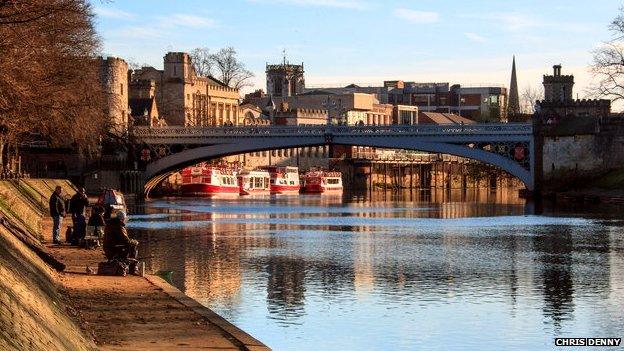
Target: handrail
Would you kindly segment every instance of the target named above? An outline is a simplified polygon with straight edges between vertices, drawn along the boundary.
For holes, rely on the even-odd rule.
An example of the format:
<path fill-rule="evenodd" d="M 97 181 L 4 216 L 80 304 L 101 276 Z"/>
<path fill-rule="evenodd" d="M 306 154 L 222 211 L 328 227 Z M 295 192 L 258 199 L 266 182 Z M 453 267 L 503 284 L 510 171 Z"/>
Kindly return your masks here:
<path fill-rule="evenodd" d="M 135 137 L 144 138 L 223 137 L 287 136 L 314 136 L 330 134 L 336 136 L 371 135 L 426 135 L 433 136 L 437 135 L 514 134 L 533 134 L 533 124 L 509 124 L 483 124 L 461 125 L 382 125 L 348 126 L 336 125 L 328 126 L 324 125 L 312 126 L 277 126 L 273 125 L 261 126 L 202 127 L 185 127 L 181 126 L 159 127 L 134 127 L 132 132 Z"/>

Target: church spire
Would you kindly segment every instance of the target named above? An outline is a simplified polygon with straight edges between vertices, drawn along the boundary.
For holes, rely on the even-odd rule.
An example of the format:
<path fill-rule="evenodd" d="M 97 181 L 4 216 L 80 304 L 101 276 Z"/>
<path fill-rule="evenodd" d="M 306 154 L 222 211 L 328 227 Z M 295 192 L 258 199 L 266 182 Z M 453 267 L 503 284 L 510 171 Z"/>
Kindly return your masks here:
<path fill-rule="evenodd" d="M 512 69 L 510 87 L 508 101 L 508 107 L 507 111 L 509 116 L 516 116 L 520 114 L 519 96 L 517 79 L 516 68 L 515 56 L 514 54 L 512 65 Z"/>

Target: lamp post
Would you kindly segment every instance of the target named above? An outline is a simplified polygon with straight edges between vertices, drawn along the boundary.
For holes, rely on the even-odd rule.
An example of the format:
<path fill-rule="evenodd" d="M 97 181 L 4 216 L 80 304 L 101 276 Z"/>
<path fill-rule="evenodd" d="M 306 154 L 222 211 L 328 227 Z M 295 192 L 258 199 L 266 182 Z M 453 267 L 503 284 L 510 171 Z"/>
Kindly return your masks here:
<path fill-rule="evenodd" d="M 340 115 L 342 114 L 344 110 L 341 102 L 336 105 L 336 102 L 331 100 L 330 96 L 328 95 L 325 103 L 322 103 L 322 106 L 326 108 L 327 111 L 326 136 L 327 137 L 331 138 L 331 124 L 332 126 L 331 117 L 331 110 L 336 109 L 337 114 Z M 328 155 L 330 159 L 333 158 L 334 154 L 333 150 L 333 146 L 331 142 L 329 142 L 328 147 Z M 339 124 L 338 120 L 336 124 Z"/>
<path fill-rule="evenodd" d="M 458 104 L 458 113 L 460 117 L 462 116 L 461 113 L 461 104 L 464 103 L 465 103 L 465 99 L 461 97 L 461 93 L 459 93 Z"/>

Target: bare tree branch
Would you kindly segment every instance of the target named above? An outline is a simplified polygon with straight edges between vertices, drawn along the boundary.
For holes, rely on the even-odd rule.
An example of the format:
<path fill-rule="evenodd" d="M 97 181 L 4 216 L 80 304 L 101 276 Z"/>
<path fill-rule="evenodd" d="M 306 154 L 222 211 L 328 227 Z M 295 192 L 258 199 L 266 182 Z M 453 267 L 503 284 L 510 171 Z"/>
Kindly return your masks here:
<path fill-rule="evenodd" d="M 208 48 L 196 48 L 190 54 L 191 58 L 196 74 L 199 76 L 205 77 L 212 76 L 213 65 L 214 65 Z"/>
<path fill-rule="evenodd" d="M 593 75 L 594 81 L 588 89 L 589 94 L 593 97 L 598 98 L 608 98 L 614 101 L 624 100 L 624 7 L 620 9 L 620 14 L 609 24 L 609 29 L 613 35 L 613 39 L 594 51 L 593 63 L 590 71 Z"/>
<path fill-rule="evenodd" d="M 252 72 L 246 69 L 244 64 L 238 60 L 236 50 L 232 47 L 228 47 L 220 50 L 217 53 L 210 55 L 211 60 L 213 63 L 218 75 L 218 78 L 227 85 L 234 88 L 241 88 L 247 86 L 251 86 L 251 80 L 254 76 Z"/>
<path fill-rule="evenodd" d="M 537 88 L 527 85 L 522 91 L 520 95 L 520 106 L 522 114 L 533 114 L 535 111 L 535 105 L 538 100 L 542 100 L 544 97 L 544 91 L 543 86 Z"/>

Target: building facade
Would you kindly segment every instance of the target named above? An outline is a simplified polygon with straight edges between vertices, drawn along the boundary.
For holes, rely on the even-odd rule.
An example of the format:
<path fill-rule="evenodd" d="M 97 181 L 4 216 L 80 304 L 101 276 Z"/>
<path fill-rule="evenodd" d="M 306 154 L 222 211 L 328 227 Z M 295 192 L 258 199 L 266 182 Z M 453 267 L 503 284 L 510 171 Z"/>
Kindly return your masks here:
<path fill-rule="evenodd" d="M 208 126 L 237 125 L 241 123 L 239 111 L 239 101 L 240 97 L 238 89 L 232 88 L 212 77 L 201 77 L 196 74 L 190 55 L 182 52 L 169 52 L 164 57 L 164 70 L 158 70 L 152 67 L 146 67 L 133 71 L 131 76 L 133 89 L 153 89 L 156 103 L 161 116 L 169 126 Z M 150 95 L 144 91 L 133 91 L 133 95 L 142 96 Z"/>

